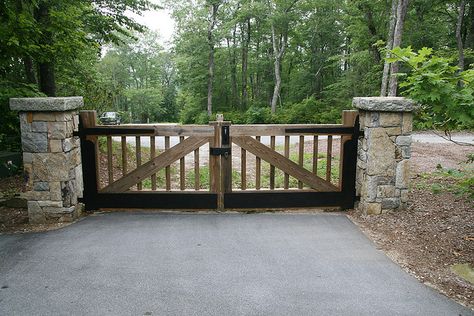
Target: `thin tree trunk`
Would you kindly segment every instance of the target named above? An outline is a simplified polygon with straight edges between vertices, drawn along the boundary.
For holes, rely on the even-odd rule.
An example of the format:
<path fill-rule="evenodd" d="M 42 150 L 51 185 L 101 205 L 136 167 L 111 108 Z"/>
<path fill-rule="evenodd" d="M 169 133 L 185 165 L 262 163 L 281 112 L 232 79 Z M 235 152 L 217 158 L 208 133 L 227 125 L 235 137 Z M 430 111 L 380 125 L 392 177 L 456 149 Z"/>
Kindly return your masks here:
<path fill-rule="evenodd" d="M 233 37 L 233 42 L 232 47 L 231 47 L 229 38 L 226 39 L 228 48 L 229 58 L 231 86 L 231 108 L 234 108 L 236 103 L 237 97 L 237 75 L 236 64 L 235 43 L 235 30 L 234 28 Z"/>
<path fill-rule="evenodd" d="M 459 60 L 458 65 L 461 71 L 465 70 L 464 69 L 465 64 L 464 55 L 464 51 L 462 35 L 462 31 L 463 21 L 465 10 L 466 2 L 465 0 L 461 0 L 459 6 L 459 10 L 456 28 L 456 37 L 457 45 L 459 53 Z"/>
<path fill-rule="evenodd" d="M 397 20 L 394 33 L 393 48 L 398 47 L 401 45 L 405 15 L 406 15 L 409 0 L 399 0 L 397 11 Z M 397 76 L 399 69 L 399 62 L 391 63 L 390 72 L 389 90 L 388 95 L 391 96 L 397 96 L 397 91 L 398 83 Z"/>
<path fill-rule="evenodd" d="M 274 60 L 274 67 L 275 83 L 271 105 L 271 113 L 275 113 L 281 89 L 281 60 L 284 54 L 286 45 L 286 37 L 278 41 L 276 37 L 274 25 L 272 24 L 271 28 L 272 30 L 272 40 Z"/>
<path fill-rule="evenodd" d="M 242 31 L 242 87 L 241 102 L 241 106 L 244 110 L 247 106 L 248 102 L 248 93 L 247 88 L 248 76 L 247 72 L 248 68 L 248 51 L 250 40 L 250 30 L 251 32 L 250 18 L 247 18 L 246 22 L 243 24 Z"/>
<path fill-rule="evenodd" d="M 208 30 L 208 41 L 209 49 L 208 72 L 208 88 L 207 107 L 207 111 L 209 118 L 212 114 L 212 100 L 213 92 L 214 70 L 214 52 L 215 48 L 214 45 L 213 32 L 216 22 L 217 16 L 218 4 L 212 4 L 210 8 L 211 14 L 211 19 Z"/>
<path fill-rule="evenodd" d="M 398 0 L 392 0 L 391 14 L 390 17 L 389 31 L 387 41 L 386 50 L 387 50 L 385 58 L 391 57 L 390 56 L 389 50 L 393 49 L 393 41 L 396 21 L 396 17 L 398 2 Z M 390 64 L 385 60 L 384 65 L 382 78 L 381 89 L 381 96 L 387 96 L 387 92 L 389 77 Z"/>

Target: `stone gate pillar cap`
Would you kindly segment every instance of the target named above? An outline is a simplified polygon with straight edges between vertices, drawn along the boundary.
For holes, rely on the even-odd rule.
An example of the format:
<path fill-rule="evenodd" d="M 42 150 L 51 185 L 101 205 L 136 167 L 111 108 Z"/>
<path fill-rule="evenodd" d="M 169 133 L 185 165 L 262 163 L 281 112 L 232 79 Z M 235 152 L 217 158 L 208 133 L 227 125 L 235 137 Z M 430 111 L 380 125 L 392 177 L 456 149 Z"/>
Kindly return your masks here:
<path fill-rule="evenodd" d="M 358 109 L 363 110 L 369 111 L 384 112 L 411 112 L 416 109 L 416 105 L 413 100 L 402 97 L 357 97 L 353 99 L 353 106 Z"/>
<path fill-rule="evenodd" d="M 83 106 L 83 97 L 78 96 L 76 97 L 46 97 L 24 98 L 10 98 L 10 109 L 15 111 L 32 112 L 58 112 L 74 110 L 79 108 Z"/>

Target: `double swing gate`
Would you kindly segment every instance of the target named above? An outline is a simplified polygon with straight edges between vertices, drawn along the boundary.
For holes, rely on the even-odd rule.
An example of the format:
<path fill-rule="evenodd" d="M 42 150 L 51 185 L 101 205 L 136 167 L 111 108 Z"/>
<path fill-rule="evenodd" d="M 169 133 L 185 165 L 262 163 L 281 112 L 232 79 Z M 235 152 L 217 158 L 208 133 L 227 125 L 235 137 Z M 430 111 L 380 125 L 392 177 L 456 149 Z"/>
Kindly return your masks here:
<path fill-rule="evenodd" d="M 328 207 L 352 208 L 355 201 L 355 181 L 359 127 L 357 111 L 343 111 L 343 124 L 329 125 L 234 125 L 225 121 L 212 122 L 208 125 L 169 125 L 165 124 L 106 126 L 96 125 L 97 118 L 95 111 L 81 111 L 80 116 L 80 128 L 77 134 L 80 138 L 83 169 L 84 192 L 82 201 L 87 210 L 106 209 L 181 209 L 185 210 L 200 209 L 262 209 Z"/>

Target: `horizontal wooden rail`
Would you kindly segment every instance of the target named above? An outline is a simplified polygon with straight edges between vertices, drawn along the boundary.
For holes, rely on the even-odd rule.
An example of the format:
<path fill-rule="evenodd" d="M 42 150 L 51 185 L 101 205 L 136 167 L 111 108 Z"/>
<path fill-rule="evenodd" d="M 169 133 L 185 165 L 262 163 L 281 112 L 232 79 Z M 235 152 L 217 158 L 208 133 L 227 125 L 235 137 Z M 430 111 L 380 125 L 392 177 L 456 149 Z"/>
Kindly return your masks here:
<path fill-rule="evenodd" d="M 284 136 L 293 134 L 304 135 L 311 135 L 315 134 L 314 130 L 320 130 L 316 134 L 326 135 L 324 134 L 339 135 L 352 135 L 353 129 L 350 130 L 340 124 L 256 124 L 254 125 L 231 125 L 230 130 L 230 134 L 232 137 L 237 136 Z M 294 131 L 299 128 L 301 132 Z"/>

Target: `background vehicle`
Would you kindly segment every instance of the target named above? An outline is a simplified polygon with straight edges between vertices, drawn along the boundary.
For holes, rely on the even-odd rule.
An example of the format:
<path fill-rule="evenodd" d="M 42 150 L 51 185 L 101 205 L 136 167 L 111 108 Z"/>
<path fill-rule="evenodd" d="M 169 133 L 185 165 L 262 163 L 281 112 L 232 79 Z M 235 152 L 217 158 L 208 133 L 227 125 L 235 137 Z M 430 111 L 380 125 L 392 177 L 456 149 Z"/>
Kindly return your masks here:
<path fill-rule="evenodd" d="M 105 125 L 119 125 L 121 122 L 119 113 L 115 112 L 104 112 L 99 118 L 101 123 Z"/>

